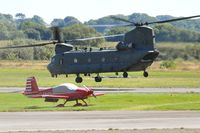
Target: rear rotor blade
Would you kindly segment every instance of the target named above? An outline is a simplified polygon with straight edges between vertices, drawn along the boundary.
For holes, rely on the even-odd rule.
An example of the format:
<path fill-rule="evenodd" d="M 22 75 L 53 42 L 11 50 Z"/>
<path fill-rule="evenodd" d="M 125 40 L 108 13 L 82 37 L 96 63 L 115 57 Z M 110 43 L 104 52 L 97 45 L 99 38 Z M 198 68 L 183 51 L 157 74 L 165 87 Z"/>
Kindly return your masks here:
<path fill-rule="evenodd" d="M 158 24 L 171 22 L 184 20 L 193 18 L 197 18 L 200 17 L 200 15 L 198 15 L 194 16 L 184 17 L 172 19 L 161 21 L 148 22 L 142 23 L 135 23 L 125 19 L 116 17 L 114 16 L 110 17 L 116 20 L 123 21 L 124 22 L 131 23 L 130 27 L 131 26 L 140 26 L 152 24 Z"/>
<path fill-rule="evenodd" d="M 53 41 L 51 42 L 47 42 L 41 43 L 30 45 L 22 45 L 14 46 L 0 47 L 0 49 L 4 49 L 17 48 L 22 48 L 35 47 L 43 46 L 57 43 L 57 41 Z"/>
<path fill-rule="evenodd" d="M 177 21 L 189 19 L 194 18 L 200 17 L 200 15 L 198 15 L 194 16 L 184 17 L 173 19 L 161 21 L 149 22 L 146 23 L 146 25 L 151 24 L 161 23 L 165 23 Z"/>

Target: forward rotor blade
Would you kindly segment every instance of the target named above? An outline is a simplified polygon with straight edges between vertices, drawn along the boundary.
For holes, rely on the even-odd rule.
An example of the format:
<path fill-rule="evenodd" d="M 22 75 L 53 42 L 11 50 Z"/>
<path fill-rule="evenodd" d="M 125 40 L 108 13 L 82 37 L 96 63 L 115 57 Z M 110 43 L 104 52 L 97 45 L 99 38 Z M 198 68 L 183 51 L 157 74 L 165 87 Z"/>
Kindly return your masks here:
<path fill-rule="evenodd" d="M 189 19 L 194 18 L 200 17 L 200 15 L 198 15 L 194 16 L 184 17 L 173 19 L 161 21 L 149 22 L 146 23 L 146 25 L 151 24 L 161 23 L 165 23 L 177 21 Z"/>
<path fill-rule="evenodd" d="M 70 40 L 66 40 L 66 42 L 71 42 L 82 41 L 93 40 L 97 39 L 110 38 L 115 37 L 124 36 L 124 34 L 117 34 L 115 35 L 110 35 L 104 36 L 94 37 L 86 38 L 76 39 Z"/>
<path fill-rule="evenodd" d="M 57 43 L 57 41 L 51 41 L 53 42 L 48 42 L 35 44 L 31 45 L 22 45 L 14 46 L 0 47 L 0 49 L 4 49 L 17 48 L 22 48 L 35 47 L 43 46 Z"/>
<path fill-rule="evenodd" d="M 113 16 L 111 16 L 111 18 L 117 20 L 125 22 L 132 24 L 132 26 L 135 26 L 135 23 L 126 19 L 121 18 Z"/>

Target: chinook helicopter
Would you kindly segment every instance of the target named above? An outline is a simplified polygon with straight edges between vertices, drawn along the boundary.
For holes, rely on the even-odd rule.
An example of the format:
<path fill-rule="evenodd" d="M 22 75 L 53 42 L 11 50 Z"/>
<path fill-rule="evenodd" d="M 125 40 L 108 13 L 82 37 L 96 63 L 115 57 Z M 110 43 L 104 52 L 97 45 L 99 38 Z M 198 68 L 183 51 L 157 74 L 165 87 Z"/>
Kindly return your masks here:
<path fill-rule="evenodd" d="M 96 37 L 76 39 L 72 40 L 67 40 L 64 42 L 61 41 L 60 32 L 59 28 L 54 28 L 54 36 L 55 40 L 50 42 L 31 45 L 26 45 L 5 47 L 1 47 L 0 49 L 32 47 L 43 46 L 51 44 L 55 44 L 55 54 L 52 58 L 50 63 L 48 64 L 47 68 L 51 74 L 52 77 L 57 77 L 57 75 L 64 74 L 66 75 L 71 74 L 76 74 L 76 78 L 75 81 L 80 84 L 83 80 L 81 74 L 88 76 L 91 74 L 95 73 L 98 75 L 94 78 L 96 82 L 100 82 L 103 80 L 99 73 L 113 72 L 117 73 L 122 71 L 124 79 L 128 77 L 128 72 L 135 71 L 143 71 L 143 76 L 148 78 L 147 68 L 152 64 L 159 54 L 159 51 L 154 47 L 155 43 L 155 35 L 153 29 L 147 25 L 154 24 L 158 24 L 171 22 L 200 17 L 200 15 L 196 16 L 184 17 L 167 20 L 161 21 L 149 22 L 141 23 L 137 23 L 124 19 L 112 16 L 111 17 L 116 20 L 125 22 L 128 24 L 118 25 L 112 25 L 109 27 L 122 26 L 131 26 L 135 28 L 128 32 L 124 34 Z M 123 40 L 116 45 L 116 49 L 107 49 L 91 50 L 93 49 L 83 51 L 81 50 L 74 49 L 74 46 L 67 43 L 73 43 L 73 42 L 89 40 L 103 38 L 107 38 L 112 37 L 121 36 L 123 35 Z"/>

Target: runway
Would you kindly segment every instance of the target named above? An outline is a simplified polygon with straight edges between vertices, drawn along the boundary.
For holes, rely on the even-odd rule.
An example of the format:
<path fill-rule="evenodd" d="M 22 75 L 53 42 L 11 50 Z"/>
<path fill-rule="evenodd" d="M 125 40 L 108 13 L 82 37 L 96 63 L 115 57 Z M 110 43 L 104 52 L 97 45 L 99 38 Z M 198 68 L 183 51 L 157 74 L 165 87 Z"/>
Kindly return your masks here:
<path fill-rule="evenodd" d="M 92 88 L 94 91 L 104 93 L 200 93 L 200 88 L 109 88 L 103 87 L 105 88 Z M 11 93 L 20 92 L 24 91 L 24 88 L 14 87 L 0 87 L 0 93 Z M 40 88 L 43 89 L 45 89 L 45 87 Z M 46 88 L 48 88 L 47 86 Z"/>
<path fill-rule="evenodd" d="M 0 112 L 0 132 L 17 131 L 47 131 L 52 130 L 50 131 L 63 130 L 97 130 L 120 129 L 150 129 L 154 128 L 159 129 L 167 128 L 171 129 L 178 128 L 194 128 L 192 129 L 200 128 L 200 111 L 89 111 L 87 112 L 83 111 L 78 112 Z"/>
<path fill-rule="evenodd" d="M 69 130 L 97 130 L 120 129 L 160 129 L 167 128 L 171 129 L 178 128 L 190 128 L 195 129 L 200 128 L 200 111 L 86 111 L 78 111 L 72 112 L 67 112 L 0 112 L 0 132 L 19 131 L 44 131 Z M 196 93 L 200 93 L 200 88 L 93 88 L 95 92 L 114 93 L 125 93 L 129 92 L 134 93 Z M 11 93 L 21 92 L 25 89 L 23 88 L 12 87 L 10 88 L 5 87 L 6 88 L 0 88 L 0 92 Z"/>

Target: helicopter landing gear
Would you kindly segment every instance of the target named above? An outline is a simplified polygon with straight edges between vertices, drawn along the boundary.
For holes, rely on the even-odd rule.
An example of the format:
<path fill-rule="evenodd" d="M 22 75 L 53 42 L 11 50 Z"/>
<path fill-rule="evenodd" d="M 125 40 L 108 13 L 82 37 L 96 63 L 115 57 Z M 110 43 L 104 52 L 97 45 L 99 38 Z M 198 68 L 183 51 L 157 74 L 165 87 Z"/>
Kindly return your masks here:
<path fill-rule="evenodd" d="M 102 79 L 99 75 L 99 73 L 95 78 L 96 83 L 97 82 L 101 82 L 102 80 Z"/>
<path fill-rule="evenodd" d="M 83 81 L 82 77 L 79 76 L 79 74 L 77 74 L 76 80 L 75 78 L 76 83 L 81 83 Z"/>
<path fill-rule="evenodd" d="M 148 72 L 146 71 L 144 71 L 143 75 L 144 77 L 148 77 Z"/>
<path fill-rule="evenodd" d="M 55 78 L 53 77 L 57 78 L 57 74 L 51 74 L 51 77 Z"/>
<path fill-rule="evenodd" d="M 91 76 L 91 74 L 89 73 L 85 73 L 84 76 Z"/>
<path fill-rule="evenodd" d="M 123 77 L 126 78 L 128 77 L 128 73 L 127 72 L 123 72 Z"/>

